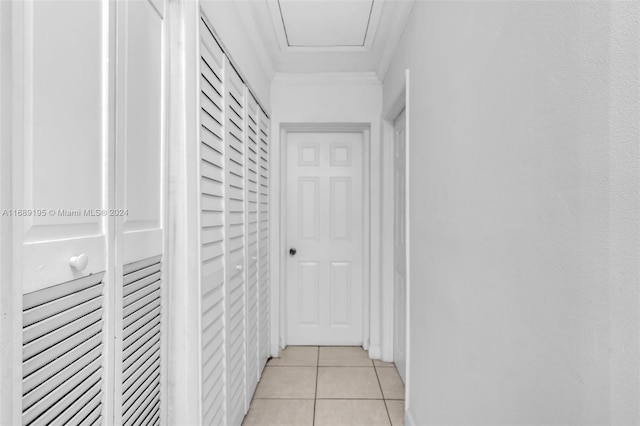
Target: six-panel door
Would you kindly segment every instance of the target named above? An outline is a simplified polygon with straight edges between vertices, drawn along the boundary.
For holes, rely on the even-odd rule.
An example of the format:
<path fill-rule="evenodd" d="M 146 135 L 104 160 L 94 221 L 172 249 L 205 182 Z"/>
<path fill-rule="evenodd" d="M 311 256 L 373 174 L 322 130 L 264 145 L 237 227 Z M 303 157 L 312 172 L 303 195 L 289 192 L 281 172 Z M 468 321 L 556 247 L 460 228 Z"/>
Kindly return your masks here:
<path fill-rule="evenodd" d="M 291 345 L 361 345 L 363 341 L 362 333 L 363 219 L 363 150 L 361 133 L 315 132 L 293 132 L 287 134 L 287 208 L 286 212 L 287 236 L 290 253 L 283 253 L 287 258 L 287 342 Z"/>

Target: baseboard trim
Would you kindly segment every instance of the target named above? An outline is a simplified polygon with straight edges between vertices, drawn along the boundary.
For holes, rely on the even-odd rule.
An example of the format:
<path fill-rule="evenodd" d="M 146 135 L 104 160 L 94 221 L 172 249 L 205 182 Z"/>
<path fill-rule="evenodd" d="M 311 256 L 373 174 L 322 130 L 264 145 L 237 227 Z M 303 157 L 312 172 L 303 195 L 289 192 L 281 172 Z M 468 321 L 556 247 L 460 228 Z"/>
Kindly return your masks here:
<path fill-rule="evenodd" d="M 405 425 L 408 426 L 416 426 L 416 424 L 411 413 L 409 409 L 407 408 L 405 412 Z"/>
<path fill-rule="evenodd" d="M 381 359 L 381 347 L 378 345 L 371 345 L 368 350 L 370 360 L 371 359 Z"/>

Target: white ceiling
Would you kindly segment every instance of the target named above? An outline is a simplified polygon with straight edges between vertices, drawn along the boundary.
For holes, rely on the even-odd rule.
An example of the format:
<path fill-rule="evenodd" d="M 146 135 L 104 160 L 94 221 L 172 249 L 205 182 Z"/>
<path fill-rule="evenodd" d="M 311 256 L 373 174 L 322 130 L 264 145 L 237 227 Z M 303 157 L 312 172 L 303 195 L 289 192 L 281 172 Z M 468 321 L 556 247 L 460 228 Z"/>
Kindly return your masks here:
<path fill-rule="evenodd" d="M 253 44 L 259 46 L 257 50 L 266 68 L 278 73 L 306 74 L 311 73 L 376 72 L 381 79 L 385 73 L 413 4 L 412 0 L 252 0 L 235 2 L 238 6 L 238 10 Z"/>

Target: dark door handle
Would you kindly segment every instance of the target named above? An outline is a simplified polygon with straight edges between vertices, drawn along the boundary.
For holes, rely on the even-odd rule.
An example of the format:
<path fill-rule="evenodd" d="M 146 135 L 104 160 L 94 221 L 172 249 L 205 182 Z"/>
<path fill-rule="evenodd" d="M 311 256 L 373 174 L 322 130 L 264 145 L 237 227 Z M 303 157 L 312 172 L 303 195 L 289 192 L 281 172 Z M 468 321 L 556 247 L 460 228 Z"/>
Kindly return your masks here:
<path fill-rule="evenodd" d="M 292 257 L 293 256 L 297 253 L 297 250 L 294 248 L 290 248 L 289 253 Z"/>

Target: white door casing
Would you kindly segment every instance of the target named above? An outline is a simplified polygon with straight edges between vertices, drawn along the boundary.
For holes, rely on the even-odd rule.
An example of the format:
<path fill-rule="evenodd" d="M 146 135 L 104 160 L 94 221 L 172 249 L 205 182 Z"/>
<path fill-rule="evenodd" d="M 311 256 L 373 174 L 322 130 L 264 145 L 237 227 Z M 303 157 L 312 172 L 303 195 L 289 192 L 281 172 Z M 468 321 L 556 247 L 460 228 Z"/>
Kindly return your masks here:
<path fill-rule="evenodd" d="M 406 281 L 406 165 L 406 156 L 405 111 L 402 111 L 395 121 L 394 128 L 394 193 L 395 197 L 394 204 L 394 346 L 394 361 L 402 379 L 406 382 L 406 324 L 407 304 Z"/>
<path fill-rule="evenodd" d="M 287 256 L 287 343 L 293 345 L 363 345 L 363 238 L 364 230 L 363 185 L 363 134 L 359 132 L 288 132 L 286 141 L 287 159 L 287 253 L 282 255 Z M 289 254 L 289 249 L 296 249 L 295 255 Z"/>

